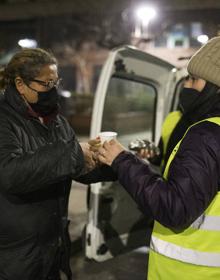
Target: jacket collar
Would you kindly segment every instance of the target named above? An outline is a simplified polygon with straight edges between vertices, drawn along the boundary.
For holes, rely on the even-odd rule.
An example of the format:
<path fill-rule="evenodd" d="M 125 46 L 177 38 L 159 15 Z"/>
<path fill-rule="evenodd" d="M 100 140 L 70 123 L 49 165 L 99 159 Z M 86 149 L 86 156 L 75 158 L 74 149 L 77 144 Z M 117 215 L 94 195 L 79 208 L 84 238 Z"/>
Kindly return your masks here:
<path fill-rule="evenodd" d="M 35 112 L 33 111 L 31 107 L 27 105 L 22 97 L 17 90 L 15 86 L 10 86 L 5 90 L 4 95 L 4 97 L 7 103 L 16 111 L 23 116 L 28 119 L 35 118 L 39 118 L 39 115 Z M 45 124 L 47 124 L 56 119 L 58 112 L 58 110 L 57 110 L 50 115 L 43 118 Z"/>
<path fill-rule="evenodd" d="M 7 103 L 16 111 L 20 114 L 26 117 L 27 118 L 29 117 L 28 108 L 28 107 L 19 93 L 15 87 L 16 86 L 10 86 L 8 87 L 7 87 L 4 93 L 4 97 Z"/>

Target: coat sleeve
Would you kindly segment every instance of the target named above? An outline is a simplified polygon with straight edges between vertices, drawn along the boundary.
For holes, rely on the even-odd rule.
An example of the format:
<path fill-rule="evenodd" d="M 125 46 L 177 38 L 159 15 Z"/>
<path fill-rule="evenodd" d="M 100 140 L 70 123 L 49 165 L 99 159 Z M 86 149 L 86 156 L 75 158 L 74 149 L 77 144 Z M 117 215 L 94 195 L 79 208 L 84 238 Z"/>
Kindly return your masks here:
<path fill-rule="evenodd" d="M 112 168 L 106 165 L 102 165 L 85 174 L 74 179 L 77 181 L 84 184 L 88 184 L 100 182 L 115 181 L 117 180 L 117 175 L 113 170 Z"/>
<path fill-rule="evenodd" d="M 206 131 L 201 132 L 196 128 L 188 132 L 181 145 L 175 157 L 170 166 L 168 179 L 164 180 L 161 176 L 153 172 L 149 166 L 129 152 L 123 152 L 113 161 L 112 168 L 117 172 L 119 181 L 133 198 L 144 212 L 149 215 L 149 213 L 159 222 L 165 226 L 175 229 L 180 229 L 188 227 L 191 223 L 203 213 L 210 203 L 218 191 L 219 183 L 220 165 L 218 153 L 220 152 L 220 146 L 213 134 L 208 132 L 208 125 Z M 220 132 L 218 126 L 218 136 Z"/>
<path fill-rule="evenodd" d="M 33 151 L 24 151 L 23 146 L 25 140 L 23 139 L 21 144 L 20 136 L 16 135 L 16 134 L 7 122 L 2 122 L 0 128 L 0 191 L 6 193 L 17 194 L 31 192 L 43 188 L 47 185 L 55 183 L 67 178 L 67 176 L 73 178 L 79 176 L 84 166 L 83 153 L 74 133 L 72 133 L 71 138 L 67 140 L 60 139 L 52 143 L 46 144 Z"/>

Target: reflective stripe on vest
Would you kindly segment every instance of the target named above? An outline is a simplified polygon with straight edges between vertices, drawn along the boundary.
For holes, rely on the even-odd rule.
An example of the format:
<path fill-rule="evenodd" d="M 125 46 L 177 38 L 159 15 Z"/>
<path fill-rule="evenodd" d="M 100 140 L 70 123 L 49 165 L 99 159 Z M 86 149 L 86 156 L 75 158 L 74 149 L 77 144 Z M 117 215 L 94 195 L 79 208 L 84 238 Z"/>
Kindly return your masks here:
<path fill-rule="evenodd" d="M 163 123 L 161 135 L 163 144 L 163 158 L 161 164 L 161 169 L 163 169 L 164 162 L 164 158 L 166 154 L 167 150 L 168 143 L 171 135 L 177 124 L 182 116 L 182 113 L 179 111 L 174 111 L 170 113 L 169 113 L 165 119 Z"/>
<path fill-rule="evenodd" d="M 151 240 L 151 249 L 156 252 L 164 256 L 184 262 L 197 265 L 201 265 L 209 267 L 220 267 L 220 244 L 219 240 L 220 236 L 220 192 L 218 192 L 209 206 L 201 216 L 197 220 L 193 222 L 191 226 L 184 230 L 178 233 L 176 233 L 170 229 L 163 226 L 157 222 L 155 222 Z M 164 178 L 167 179 L 170 165 L 183 139 L 191 126 L 180 141 L 176 146 L 170 156 L 164 174 Z M 216 117 L 214 118 L 210 118 L 199 122 L 193 125 L 193 126 L 204 121 L 213 122 L 220 126 L 220 118 Z"/>
<path fill-rule="evenodd" d="M 216 231 L 220 231 L 220 217 L 218 216 L 208 216 L 204 214 L 202 214 L 199 218 L 194 221 L 191 225 L 192 228 L 204 230 Z"/>
<path fill-rule="evenodd" d="M 215 253 L 201 252 L 194 250 L 186 248 L 170 243 L 164 241 L 155 237 L 156 236 L 152 236 L 150 246 L 152 250 L 158 253 L 174 259 L 193 264 L 214 267 L 220 267 L 220 253 Z"/>

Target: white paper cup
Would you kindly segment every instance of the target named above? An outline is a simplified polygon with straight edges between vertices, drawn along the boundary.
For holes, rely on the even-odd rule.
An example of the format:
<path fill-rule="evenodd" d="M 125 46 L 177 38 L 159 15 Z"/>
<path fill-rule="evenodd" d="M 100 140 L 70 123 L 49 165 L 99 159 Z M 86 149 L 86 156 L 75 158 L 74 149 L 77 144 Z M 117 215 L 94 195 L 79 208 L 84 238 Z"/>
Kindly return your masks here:
<path fill-rule="evenodd" d="M 104 143 L 105 141 L 109 141 L 113 139 L 116 139 L 117 137 L 117 132 L 109 131 L 102 131 L 104 132 L 100 132 L 98 135 L 100 138 L 101 139 L 101 143 Z"/>

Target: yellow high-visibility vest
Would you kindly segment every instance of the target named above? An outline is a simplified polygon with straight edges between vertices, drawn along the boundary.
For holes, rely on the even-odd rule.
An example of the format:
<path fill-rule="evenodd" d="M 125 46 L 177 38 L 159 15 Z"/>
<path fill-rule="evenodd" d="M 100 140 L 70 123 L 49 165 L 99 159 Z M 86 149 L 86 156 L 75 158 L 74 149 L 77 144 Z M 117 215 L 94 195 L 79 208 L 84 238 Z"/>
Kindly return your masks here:
<path fill-rule="evenodd" d="M 155 221 L 151 239 L 148 275 L 148 280 L 208 280 L 215 280 L 220 279 L 220 192 L 218 192 L 207 209 L 205 210 L 203 214 L 186 229 L 177 233 Z M 176 145 L 176 146 L 171 154 L 166 166 L 164 173 L 164 179 L 167 179 L 170 165 L 176 154 L 182 140 Z M 204 120 L 220 125 L 220 117 L 215 117 Z M 191 126 L 184 135 L 185 136 L 188 131 L 192 126 Z"/>
<path fill-rule="evenodd" d="M 167 148 L 170 137 L 174 129 L 181 118 L 182 117 L 182 113 L 179 111 L 174 111 L 170 113 L 169 113 L 165 119 L 164 123 L 163 121 L 161 136 L 163 144 L 163 152 L 161 164 L 160 166 L 162 170 L 163 168 L 165 155 L 166 155 Z"/>

